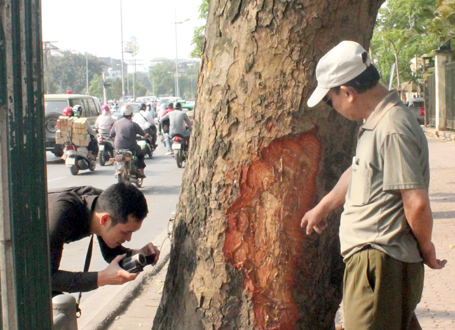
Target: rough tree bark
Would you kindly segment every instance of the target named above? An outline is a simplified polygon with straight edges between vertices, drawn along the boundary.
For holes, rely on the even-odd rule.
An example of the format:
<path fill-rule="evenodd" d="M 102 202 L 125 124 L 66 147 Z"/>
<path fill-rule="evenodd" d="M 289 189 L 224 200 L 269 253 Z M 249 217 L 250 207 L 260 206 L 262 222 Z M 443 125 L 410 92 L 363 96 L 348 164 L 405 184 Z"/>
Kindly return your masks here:
<path fill-rule="evenodd" d="M 314 109 L 307 108 L 306 101 L 316 84 L 314 74 L 316 63 L 322 55 L 342 40 L 356 40 L 368 48 L 377 12 L 383 0 L 211 0 L 206 35 L 206 45 L 201 62 L 195 123 L 191 141 L 190 156 L 184 176 L 178 209 L 170 262 L 161 303 L 152 329 L 305 329 L 312 330 L 333 328 L 335 314 L 341 299 L 342 264 L 338 240 L 339 211 L 330 217 L 330 226 L 321 237 L 316 234 L 306 236 L 298 225 L 305 212 L 333 187 L 341 173 L 349 166 L 354 147 L 357 125 L 344 119 L 334 111 L 320 106 Z"/>

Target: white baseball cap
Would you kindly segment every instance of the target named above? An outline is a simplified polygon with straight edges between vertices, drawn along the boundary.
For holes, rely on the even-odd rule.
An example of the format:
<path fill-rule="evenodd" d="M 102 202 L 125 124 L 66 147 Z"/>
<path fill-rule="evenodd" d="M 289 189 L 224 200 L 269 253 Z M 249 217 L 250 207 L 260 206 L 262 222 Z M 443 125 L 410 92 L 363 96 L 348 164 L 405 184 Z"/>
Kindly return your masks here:
<path fill-rule="evenodd" d="M 318 82 L 318 86 L 317 87 L 308 100 L 307 104 L 310 108 L 316 106 L 325 96 L 331 88 L 340 86 L 345 83 L 346 83 L 360 75 L 371 63 L 371 62 L 366 51 L 359 43 L 352 41 L 343 41 L 333 48 L 319 60 L 316 69 L 316 78 Z"/>

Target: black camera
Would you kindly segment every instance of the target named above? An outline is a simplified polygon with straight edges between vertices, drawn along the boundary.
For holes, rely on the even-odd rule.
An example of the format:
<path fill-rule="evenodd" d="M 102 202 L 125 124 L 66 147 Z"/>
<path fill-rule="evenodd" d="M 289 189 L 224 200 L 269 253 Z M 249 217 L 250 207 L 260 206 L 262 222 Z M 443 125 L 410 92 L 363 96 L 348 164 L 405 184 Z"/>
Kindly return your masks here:
<path fill-rule="evenodd" d="M 128 257 L 126 257 L 119 262 L 119 266 L 130 273 L 139 273 L 144 270 L 143 269 L 144 267 L 153 263 L 155 259 L 155 254 L 150 255 L 136 254 L 135 255 Z"/>

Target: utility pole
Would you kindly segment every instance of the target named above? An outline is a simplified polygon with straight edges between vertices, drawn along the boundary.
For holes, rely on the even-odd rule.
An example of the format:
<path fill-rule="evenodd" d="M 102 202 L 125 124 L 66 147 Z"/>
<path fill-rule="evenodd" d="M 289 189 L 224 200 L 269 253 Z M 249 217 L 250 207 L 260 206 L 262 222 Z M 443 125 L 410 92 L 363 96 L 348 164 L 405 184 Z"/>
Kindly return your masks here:
<path fill-rule="evenodd" d="M 105 89 L 106 85 L 105 76 L 104 72 L 102 73 L 103 87 L 103 103 L 106 104 L 106 98 L 107 100 L 106 93 L 106 87 Z"/>
<path fill-rule="evenodd" d="M 85 52 L 86 62 L 86 95 L 89 95 L 89 79 L 88 62 L 88 56 L 87 52 Z"/>
<path fill-rule="evenodd" d="M 179 22 L 177 22 L 176 12 L 176 8 L 175 11 L 175 23 L 174 21 L 175 27 L 175 34 L 176 54 L 176 64 L 175 83 L 175 96 L 178 97 L 180 96 L 179 86 L 179 82 L 178 77 L 179 79 L 178 62 L 178 51 L 177 32 L 177 24 L 181 24 L 187 21 L 189 21 L 189 18 Z"/>
<path fill-rule="evenodd" d="M 133 99 L 135 102 L 136 98 L 136 88 L 135 90 L 136 79 L 137 65 L 141 66 L 143 64 L 141 63 L 136 63 L 143 60 L 133 59 L 127 63 L 134 64 L 133 82 Z"/>
<path fill-rule="evenodd" d="M 48 56 L 51 50 L 59 50 L 57 49 L 59 48 L 52 44 L 58 42 L 56 41 L 43 41 L 43 46 L 44 62 L 44 66 L 46 77 L 46 94 L 49 94 L 49 88 L 50 72 L 48 62 Z"/>
<path fill-rule="evenodd" d="M 178 97 L 180 96 L 179 89 L 179 81 L 178 62 L 178 52 L 177 33 L 177 26 L 176 9 L 175 10 L 175 34 L 176 52 L 176 64 L 175 83 L 175 96 Z"/>
<path fill-rule="evenodd" d="M 122 0 L 120 0 L 120 13 L 121 31 L 121 38 L 122 56 L 121 62 L 122 80 L 122 93 L 123 103 L 125 100 L 125 93 L 124 74 L 124 55 L 123 36 L 123 29 L 122 10 Z"/>

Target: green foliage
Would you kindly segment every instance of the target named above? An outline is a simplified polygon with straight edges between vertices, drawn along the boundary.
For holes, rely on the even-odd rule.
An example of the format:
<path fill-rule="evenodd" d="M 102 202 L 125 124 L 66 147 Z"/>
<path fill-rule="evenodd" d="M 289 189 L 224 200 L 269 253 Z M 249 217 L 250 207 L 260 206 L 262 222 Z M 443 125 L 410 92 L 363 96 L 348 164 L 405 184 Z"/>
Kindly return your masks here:
<path fill-rule="evenodd" d="M 95 74 L 90 82 L 89 93 L 90 95 L 95 96 L 101 99 L 103 99 L 103 91 L 102 76 Z"/>
<path fill-rule="evenodd" d="M 163 95 L 175 95 L 175 62 L 169 61 L 164 61 L 153 66 L 150 71 L 150 81 L 152 82 L 154 89 L 154 95 L 158 96 Z M 198 77 L 198 65 L 187 65 L 183 63 L 179 65 L 179 89 L 181 97 L 187 99 L 194 99 L 196 96 Z"/>
<path fill-rule="evenodd" d="M 68 90 L 70 90 L 74 93 L 86 93 L 86 58 L 84 54 L 78 53 L 74 53 L 70 51 L 63 51 L 58 55 L 48 55 L 48 68 L 44 71 L 50 75 L 46 77 L 44 77 L 50 81 L 50 87 L 53 86 L 52 91 L 59 93 L 64 93 Z M 95 74 L 101 75 L 103 66 L 105 65 L 103 61 L 95 56 L 88 54 L 88 71 L 89 81 L 92 80 Z"/>
<path fill-rule="evenodd" d="M 107 79 L 106 82 L 112 85 L 108 87 L 106 89 L 106 94 L 107 100 L 119 100 L 122 96 L 122 83 L 121 78 L 118 78 L 114 79 Z"/>
<path fill-rule="evenodd" d="M 206 23 L 202 26 L 198 27 L 193 30 L 193 34 L 192 43 L 191 43 L 194 47 L 190 54 L 191 58 L 200 58 L 202 55 L 205 42 L 205 31 Z M 209 7 L 209 0 L 203 0 L 199 8 L 199 19 L 203 20 L 206 22 L 208 17 Z"/>
<path fill-rule="evenodd" d="M 187 100 L 193 99 L 193 101 L 196 97 L 196 93 L 198 80 L 198 66 L 194 65 L 186 69 L 184 73 L 179 79 L 179 88 L 181 97 Z"/>
<path fill-rule="evenodd" d="M 384 82 L 389 82 L 391 68 L 396 59 L 393 44 L 396 46 L 399 66 L 399 70 L 401 83 L 405 81 L 416 81 L 423 78 L 421 67 L 415 72 L 410 68 L 415 66 L 411 63 L 417 58 L 419 62 L 423 54 L 429 54 L 440 45 L 440 40 L 445 41 L 452 38 L 455 34 L 455 0 L 446 0 L 441 3 L 437 0 L 390 0 L 380 9 L 371 45 L 373 60 L 380 71 Z M 397 79 L 395 74 L 393 87 L 397 88 Z"/>
<path fill-rule="evenodd" d="M 433 20 L 430 26 L 430 31 L 439 37 L 440 45 L 451 39 L 455 37 L 455 0 L 444 0 L 439 6 L 436 11 L 436 16 Z"/>
<path fill-rule="evenodd" d="M 163 95 L 175 95 L 175 81 L 174 77 L 175 71 L 175 63 L 170 61 L 164 61 L 152 67 L 150 73 L 150 79 L 154 88 L 154 92 L 156 96 Z"/>

